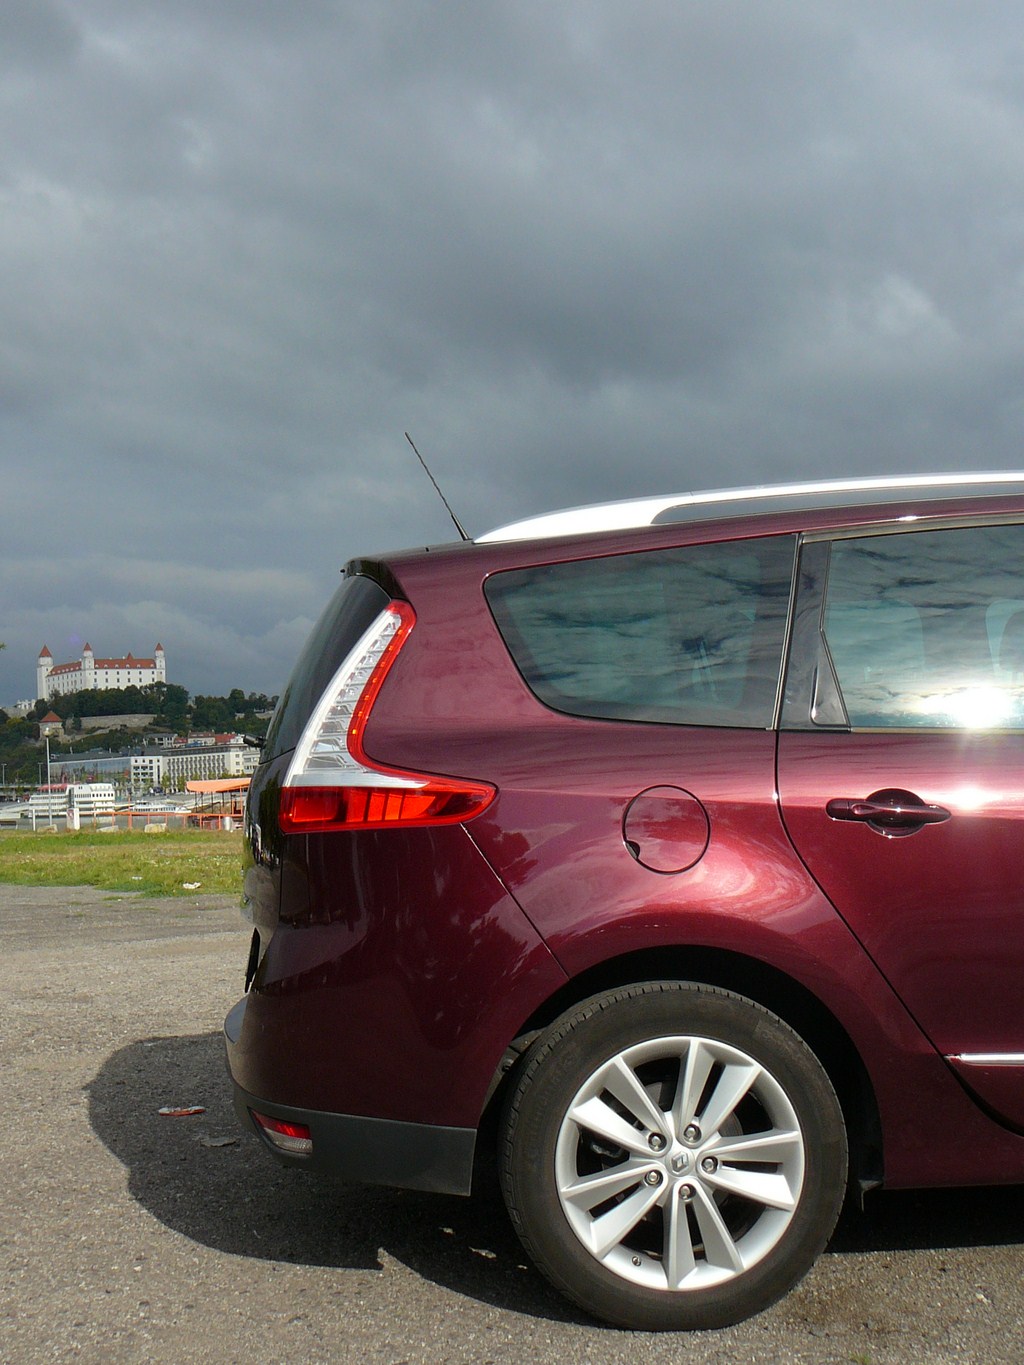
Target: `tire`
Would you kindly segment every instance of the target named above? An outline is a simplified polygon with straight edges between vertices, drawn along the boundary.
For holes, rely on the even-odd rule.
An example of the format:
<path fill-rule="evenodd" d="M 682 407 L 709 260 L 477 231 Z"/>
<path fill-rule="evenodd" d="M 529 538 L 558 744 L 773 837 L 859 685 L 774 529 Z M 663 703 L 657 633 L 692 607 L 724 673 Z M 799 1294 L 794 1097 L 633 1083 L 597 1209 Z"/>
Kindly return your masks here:
<path fill-rule="evenodd" d="M 750 1000 L 716 988 L 675 981 L 631 986 L 592 998 L 565 1015 L 529 1049 L 505 1107 L 500 1166 L 506 1205 L 525 1250 L 554 1285 L 587 1312 L 617 1326 L 642 1330 L 706 1329 L 734 1324 L 775 1302 L 805 1274 L 825 1246 L 837 1219 L 847 1184 L 847 1144 L 841 1108 L 828 1078 L 814 1054 L 785 1023 Z"/>

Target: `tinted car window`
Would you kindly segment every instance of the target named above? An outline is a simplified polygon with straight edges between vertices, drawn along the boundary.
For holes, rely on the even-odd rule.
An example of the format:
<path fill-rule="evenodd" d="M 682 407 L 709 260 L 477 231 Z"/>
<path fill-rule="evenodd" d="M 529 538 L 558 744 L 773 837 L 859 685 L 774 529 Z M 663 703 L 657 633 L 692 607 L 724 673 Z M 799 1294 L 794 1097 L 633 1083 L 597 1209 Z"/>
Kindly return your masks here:
<path fill-rule="evenodd" d="M 527 684 L 538 698 L 554 709 L 581 716 L 688 724 L 764 728 L 772 723 L 792 569 L 793 545 L 787 536 L 733 543 L 702 545 L 552 564 L 494 574 L 485 591 L 501 632 Z"/>
<path fill-rule="evenodd" d="M 263 749 L 264 760 L 294 748 L 311 713 L 348 652 L 391 599 L 374 581 L 359 575 L 345 578 L 319 619 L 307 641 L 274 713 Z"/>
<path fill-rule="evenodd" d="M 838 540 L 832 548 L 824 617 L 824 633 L 850 725 L 855 727 L 1024 728 L 1024 583 L 1020 568 L 1024 542 L 1024 526 L 1007 524 Z"/>

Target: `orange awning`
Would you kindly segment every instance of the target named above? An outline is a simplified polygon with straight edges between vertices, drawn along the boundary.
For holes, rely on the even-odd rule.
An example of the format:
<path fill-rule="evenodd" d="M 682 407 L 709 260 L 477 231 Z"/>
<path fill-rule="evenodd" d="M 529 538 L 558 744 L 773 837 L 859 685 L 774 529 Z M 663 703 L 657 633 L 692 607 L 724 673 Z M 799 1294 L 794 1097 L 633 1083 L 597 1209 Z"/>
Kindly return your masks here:
<path fill-rule="evenodd" d="M 230 792 L 246 790 L 250 785 L 251 777 L 232 779 L 200 780 L 188 780 L 185 785 L 188 792 L 202 794 L 209 794 Z"/>

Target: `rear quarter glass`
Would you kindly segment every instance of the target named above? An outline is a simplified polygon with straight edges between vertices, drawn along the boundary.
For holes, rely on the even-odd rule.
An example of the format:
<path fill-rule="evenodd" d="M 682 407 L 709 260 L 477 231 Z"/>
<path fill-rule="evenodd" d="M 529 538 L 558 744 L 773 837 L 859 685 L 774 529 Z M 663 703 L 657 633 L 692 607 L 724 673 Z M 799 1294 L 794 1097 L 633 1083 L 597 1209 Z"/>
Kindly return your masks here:
<path fill-rule="evenodd" d="M 367 577 L 358 574 L 346 577 L 331 599 L 308 638 L 274 714 L 263 749 L 264 762 L 294 749 L 312 712 L 346 656 L 376 617 L 388 604 L 390 597 L 380 586 Z"/>
<path fill-rule="evenodd" d="M 531 691 L 550 708 L 575 716 L 678 724 L 766 728 L 772 723 L 791 582 L 794 548 L 792 537 L 782 536 L 645 551 L 536 566 L 497 573 L 485 585 L 487 599 L 506 645 Z"/>

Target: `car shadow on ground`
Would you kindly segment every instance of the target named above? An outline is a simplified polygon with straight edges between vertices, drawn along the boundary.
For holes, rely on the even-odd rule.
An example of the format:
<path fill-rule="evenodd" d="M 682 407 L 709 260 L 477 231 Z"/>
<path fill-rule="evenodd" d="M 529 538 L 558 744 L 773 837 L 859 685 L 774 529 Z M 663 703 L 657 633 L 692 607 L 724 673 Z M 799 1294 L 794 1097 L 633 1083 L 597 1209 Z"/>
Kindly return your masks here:
<path fill-rule="evenodd" d="M 157 1038 L 136 1042 L 111 1055 L 88 1087 L 90 1123 L 97 1136 L 127 1169 L 129 1191 L 139 1204 L 166 1226 L 214 1250 L 263 1260 L 346 1269 L 380 1269 L 382 1252 L 429 1280 L 493 1305 L 560 1321 L 587 1322 L 528 1265 L 493 1182 L 469 1199 L 351 1184 L 278 1165 L 256 1136 L 243 1132 L 233 1109 L 221 1035 Z M 192 1117 L 163 1117 L 160 1108 L 200 1105 L 206 1112 Z"/>
<path fill-rule="evenodd" d="M 354 1185 L 282 1167 L 263 1151 L 257 1137 L 241 1132 L 232 1107 L 220 1034 L 140 1040 L 111 1055 L 88 1088 L 90 1121 L 97 1136 L 127 1169 L 129 1193 L 161 1223 L 212 1249 L 246 1257 L 336 1268 L 377 1269 L 384 1252 L 426 1279 L 492 1305 L 555 1320 L 585 1322 L 527 1263 L 492 1180 L 469 1199 Z M 834 1236 L 828 1254 L 1020 1244 L 1024 1239 L 1024 1187 L 888 1193 L 869 1196 L 866 1212 L 846 1211 Z M 191 1117 L 164 1117 L 160 1108 L 199 1105 L 205 1112 Z"/>

